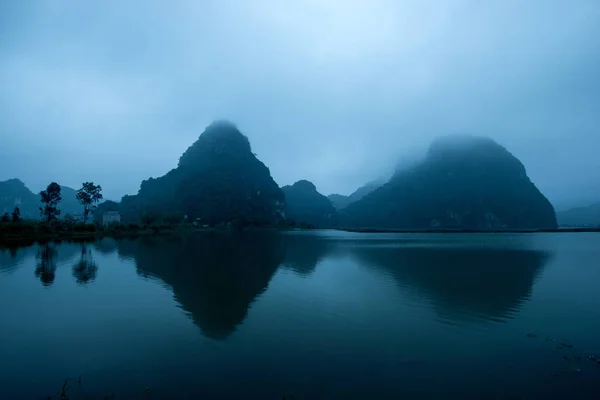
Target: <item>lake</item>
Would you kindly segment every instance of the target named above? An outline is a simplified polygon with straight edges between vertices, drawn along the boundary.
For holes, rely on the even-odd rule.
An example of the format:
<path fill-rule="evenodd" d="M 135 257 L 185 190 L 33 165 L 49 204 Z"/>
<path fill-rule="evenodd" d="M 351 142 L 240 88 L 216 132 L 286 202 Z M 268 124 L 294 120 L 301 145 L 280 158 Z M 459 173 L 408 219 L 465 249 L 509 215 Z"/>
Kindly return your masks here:
<path fill-rule="evenodd" d="M 67 378 L 66 393 L 69 399 L 148 399 L 300 399 L 451 398 L 598 398 L 600 391 L 600 327 L 600 233 L 525 234 L 365 234 L 334 231 L 292 232 L 266 232 L 232 234 L 218 233 L 144 237 L 117 241 L 110 239 L 87 243 L 58 243 L 0 251 L 0 399 L 56 399 Z"/>

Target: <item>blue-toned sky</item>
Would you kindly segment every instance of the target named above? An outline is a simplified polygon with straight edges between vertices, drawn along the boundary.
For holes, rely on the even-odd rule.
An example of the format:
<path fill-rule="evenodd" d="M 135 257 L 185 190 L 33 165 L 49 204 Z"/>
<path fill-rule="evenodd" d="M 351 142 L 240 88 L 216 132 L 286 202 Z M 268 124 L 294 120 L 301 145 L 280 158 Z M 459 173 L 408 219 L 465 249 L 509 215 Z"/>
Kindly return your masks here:
<path fill-rule="evenodd" d="M 8 0 L 0 2 L 0 180 L 18 176 L 35 192 L 52 180 L 75 188 L 88 179 L 101 184 L 108 198 L 119 199 L 124 193 L 136 193 L 143 178 L 162 175 L 175 166 L 179 156 L 213 119 L 232 119 L 250 139 L 254 150 L 280 185 L 309 178 L 322 193 L 348 193 L 367 181 L 387 174 L 398 160 L 424 147 L 433 137 L 450 133 L 480 134 L 495 138 L 523 161 L 532 179 L 558 207 L 600 200 L 600 2 L 596 0 L 355 0 L 226 0 L 152 1 Z"/>

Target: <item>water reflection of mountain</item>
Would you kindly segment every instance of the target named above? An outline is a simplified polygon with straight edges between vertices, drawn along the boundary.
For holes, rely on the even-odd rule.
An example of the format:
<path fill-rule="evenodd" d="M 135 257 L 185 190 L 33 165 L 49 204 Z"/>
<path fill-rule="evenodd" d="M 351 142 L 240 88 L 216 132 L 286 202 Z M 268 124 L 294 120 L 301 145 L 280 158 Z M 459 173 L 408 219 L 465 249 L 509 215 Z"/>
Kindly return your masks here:
<path fill-rule="evenodd" d="M 0 249 L 0 272 L 11 272 L 15 270 L 25 259 L 33 257 L 37 254 L 37 246 L 27 246 L 29 247 L 11 248 L 4 248 Z"/>
<path fill-rule="evenodd" d="M 290 232 L 284 235 L 285 251 L 285 260 L 284 265 L 300 275 L 305 276 L 309 275 L 313 273 L 319 262 L 327 256 L 332 251 L 335 246 L 335 242 L 328 240 L 321 236 L 312 232 Z"/>
<path fill-rule="evenodd" d="M 281 235 L 271 232 L 258 233 L 254 232 L 247 234 L 203 234 L 180 237 L 143 237 L 137 240 L 122 240 L 118 242 L 119 256 L 134 257 L 140 276 L 158 278 L 171 287 L 175 298 L 208 338 L 226 339 L 246 317 L 250 304 L 266 289 L 273 275 L 283 260 L 284 250 Z"/>
<path fill-rule="evenodd" d="M 93 243 L 93 249 L 97 252 L 103 255 L 108 255 L 114 253 L 117 249 L 117 243 L 116 239 L 112 238 L 103 238 L 98 240 Z"/>
<path fill-rule="evenodd" d="M 495 321 L 502 321 L 512 318 L 529 297 L 535 280 L 551 256 L 548 253 L 512 245 L 508 247 L 496 246 L 423 246 L 411 244 L 379 245 L 372 243 L 365 245 L 357 244 L 348 248 L 359 261 L 367 266 L 381 269 L 390 274 L 407 292 L 416 296 L 418 301 L 431 301 L 436 312 L 442 320 L 452 323 Z"/>

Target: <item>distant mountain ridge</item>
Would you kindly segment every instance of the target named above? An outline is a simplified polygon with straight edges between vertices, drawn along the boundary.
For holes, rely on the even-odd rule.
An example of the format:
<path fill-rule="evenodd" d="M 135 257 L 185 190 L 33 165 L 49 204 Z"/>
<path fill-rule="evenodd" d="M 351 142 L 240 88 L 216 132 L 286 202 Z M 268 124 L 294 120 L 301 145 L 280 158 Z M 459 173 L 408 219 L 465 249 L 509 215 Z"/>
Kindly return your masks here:
<path fill-rule="evenodd" d="M 336 210 L 340 210 L 347 206 L 349 204 L 348 199 L 349 196 L 347 196 L 339 194 L 331 194 L 327 196 L 326 196 L 332 204 L 336 209 Z"/>
<path fill-rule="evenodd" d="M 3 214 L 7 212 L 11 213 L 17 205 L 20 209 L 23 218 L 35 218 L 36 214 L 39 216 L 39 204 L 40 198 L 28 189 L 23 182 L 18 179 L 11 179 L 0 182 L 0 213 Z"/>
<path fill-rule="evenodd" d="M 32 219 L 36 220 L 40 218 L 40 214 L 39 207 L 41 207 L 40 195 L 32 192 L 20 179 L 13 178 L 5 181 L 0 182 L 0 211 L 2 215 L 6 212 L 11 213 L 17 205 L 20 209 L 21 217 L 25 219 Z M 84 210 L 76 198 L 76 190 L 66 186 L 61 186 L 61 191 L 62 199 L 58 206 L 61 211 L 60 217 L 64 217 L 67 214 L 79 214 Z"/>
<path fill-rule="evenodd" d="M 360 187 L 348 196 L 337 194 L 331 194 L 327 197 L 333 204 L 337 210 L 340 210 L 348 206 L 348 205 L 361 199 L 368 194 L 385 184 L 387 182 L 384 180 L 375 180 L 370 182 L 369 182 Z"/>
<path fill-rule="evenodd" d="M 422 230 L 441 229 L 477 230 L 518 229 L 555 229 L 558 225 L 554 207 L 529 178 L 523 164 L 505 148 L 489 138 L 460 135 L 440 137 L 431 143 L 424 157 L 399 163 L 393 176 L 386 182 L 379 180 L 367 183 L 348 196 L 337 195 L 323 196 L 311 182 L 305 180 L 280 188 L 271 176 L 270 170 L 253 154 L 249 139 L 231 122 L 218 121 L 209 125 L 180 157 L 177 167 L 158 178 L 149 178 L 141 183 L 138 194 L 123 197 L 120 203 L 107 201 L 99 205 L 96 218 L 105 211 L 120 211 L 122 222 L 180 222 L 184 219 L 210 225 L 259 226 L 279 224 L 287 218 L 319 227 L 326 227 Z M 40 196 L 32 192 L 18 178 L 0 182 L 0 211 L 11 213 L 17 204 L 24 218 L 39 219 Z M 600 204 L 559 213 L 561 225 L 576 226 L 595 226 L 600 219 L 596 213 Z M 76 199 L 76 190 L 62 186 L 61 216 L 81 213 L 83 208 Z"/>
<path fill-rule="evenodd" d="M 433 141 L 424 160 L 413 167 L 397 171 L 388 183 L 373 191 L 358 201 L 350 204 L 341 212 L 342 225 L 346 227 L 412 229 L 466 229 L 479 230 L 502 229 L 551 229 L 557 227 L 556 216 L 553 206 L 529 179 L 522 163 L 507 150 L 489 138 L 473 136 L 454 135 L 439 138 Z"/>
<path fill-rule="evenodd" d="M 574 208 L 556 213 L 559 225 L 565 227 L 595 227 L 600 226 L 600 202 L 587 206 Z"/>
<path fill-rule="evenodd" d="M 318 192 L 314 184 L 306 180 L 300 180 L 292 185 L 284 186 L 282 189 L 285 195 L 286 204 L 285 209 L 286 217 L 299 223 L 307 223 L 318 228 L 329 228 L 336 227 L 338 218 L 336 209 L 327 197 Z"/>

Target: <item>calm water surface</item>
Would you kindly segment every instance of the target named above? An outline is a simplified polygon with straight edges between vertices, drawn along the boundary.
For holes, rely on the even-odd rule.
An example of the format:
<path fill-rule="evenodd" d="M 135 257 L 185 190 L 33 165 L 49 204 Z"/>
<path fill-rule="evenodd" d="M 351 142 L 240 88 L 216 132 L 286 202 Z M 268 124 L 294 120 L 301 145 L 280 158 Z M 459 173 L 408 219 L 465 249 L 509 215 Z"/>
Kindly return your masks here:
<path fill-rule="evenodd" d="M 116 399 L 208 398 L 255 399 L 308 399 L 443 398 L 600 398 L 600 364 L 587 358 L 600 355 L 600 234 L 527 234 L 449 235 L 359 234 L 330 231 L 289 233 L 212 234 L 177 237 L 144 237 L 137 240 L 104 240 L 88 244 L 64 243 L 0 251 L 0 399 L 55 399 L 67 377 L 69 399 L 101 399 L 114 393 Z"/>

